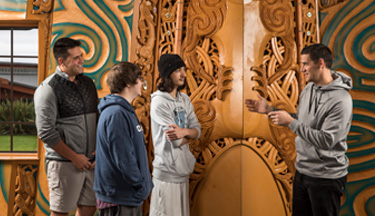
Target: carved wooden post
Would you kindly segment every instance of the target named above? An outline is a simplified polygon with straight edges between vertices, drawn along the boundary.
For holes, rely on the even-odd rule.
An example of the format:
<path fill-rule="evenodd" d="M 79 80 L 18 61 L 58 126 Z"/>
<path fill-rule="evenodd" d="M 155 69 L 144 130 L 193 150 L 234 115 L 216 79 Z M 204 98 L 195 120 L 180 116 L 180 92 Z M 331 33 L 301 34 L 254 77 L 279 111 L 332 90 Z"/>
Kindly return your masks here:
<path fill-rule="evenodd" d="M 177 0 L 177 8 L 176 21 L 175 38 L 174 49 L 174 53 L 175 53 L 181 56 L 181 47 L 183 28 L 183 20 L 184 4 L 184 0 Z"/>

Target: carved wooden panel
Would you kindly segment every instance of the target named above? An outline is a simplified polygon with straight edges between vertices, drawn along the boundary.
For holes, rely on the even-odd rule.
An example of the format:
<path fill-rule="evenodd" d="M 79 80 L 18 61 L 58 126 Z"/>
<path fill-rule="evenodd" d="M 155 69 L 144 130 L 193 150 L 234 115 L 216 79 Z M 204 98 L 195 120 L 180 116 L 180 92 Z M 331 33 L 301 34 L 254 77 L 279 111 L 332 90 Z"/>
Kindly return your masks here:
<path fill-rule="evenodd" d="M 295 113 L 299 94 L 297 74 L 298 70 L 295 38 L 294 7 L 290 1 L 250 1 L 245 3 L 241 1 L 217 1 L 209 0 L 203 1 L 193 0 L 184 3 L 183 16 L 178 12 L 178 1 L 165 0 L 160 2 L 142 1 L 135 5 L 135 17 L 139 17 L 138 23 L 133 26 L 133 36 L 131 61 L 136 62 L 142 68 L 148 84 L 153 84 L 142 93 L 142 106 L 149 107 L 149 96 L 156 88 L 158 73 L 156 65 L 160 55 L 164 53 L 175 53 L 182 49 L 181 55 L 187 66 L 187 89 L 202 127 L 202 135 L 200 139 L 191 143 L 191 149 L 198 158 L 195 171 L 191 178 L 190 191 L 193 215 L 223 215 L 227 212 L 245 211 L 249 214 L 255 213 L 255 209 L 244 207 L 260 204 L 266 206 L 264 201 L 256 200 L 251 192 L 257 184 L 250 172 L 236 168 L 245 167 L 251 170 L 253 162 L 264 168 L 260 177 L 264 182 L 276 207 L 274 211 L 290 216 L 291 204 L 291 186 L 294 170 L 295 151 L 294 146 L 294 135 L 287 129 L 273 126 L 265 117 L 244 110 L 244 98 L 256 97 L 256 93 L 265 96 L 275 106 Z M 177 43 L 177 35 L 178 17 L 182 17 L 183 28 L 181 44 Z M 148 145 L 150 164 L 153 158 L 151 138 Z M 226 182 L 239 182 L 232 188 L 228 190 Z M 230 204 L 225 204 L 227 195 L 232 197 Z M 219 203 L 223 204 L 221 210 L 213 208 Z M 268 211 L 262 207 L 260 211 Z M 234 149 L 235 154 L 229 153 Z M 228 167 L 227 163 L 234 165 Z M 265 160 L 270 161 L 271 166 Z M 222 167 L 217 169 L 211 167 Z M 215 187 L 215 191 L 210 187 Z"/>
<path fill-rule="evenodd" d="M 36 192 L 36 173 L 38 169 L 36 165 L 18 165 L 17 168 L 15 187 L 15 195 L 13 211 L 13 215 L 18 216 L 26 215 L 30 216 L 34 215 L 35 200 Z"/>
<path fill-rule="evenodd" d="M 352 77 L 353 81 L 353 90 L 350 92 L 353 99 L 353 118 L 351 130 L 348 137 L 348 148 L 347 155 L 350 161 L 348 180 L 345 191 L 345 195 L 342 200 L 343 206 L 342 205 L 341 215 L 375 215 L 375 135 L 375 124 L 373 120 L 375 116 L 374 108 L 375 95 L 374 91 L 375 67 L 375 18 L 375 1 L 367 1 L 363 0 L 355 1 L 320 1 L 321 33 L 322 43 L 328 45 L 333 52 L 335 57 L 333 64 L 334 69 L 343 72 Z"/>
<path fill-rule="evenodd" d="M 158 74 L 156 63 L 162 53 L 180 53 L 187 66 L 187 89 L 202 127 L 202 137 L 189 145 L 197 158 L 195 170 L 191 176 L 190 193 L 192 215 L 290 215 L 295 154 L 293 133 L 288 129 L 273 125 L 266 116 L 248 112 L 243 104 L 245 98 L 256 98 L 258 94 L 266 97 L 270 104 L 292 112 L 296 111 L 299 93 L 305 84 L 304 78 L 299 72 L 298 60 L 300 50 L 309 44 L 321 41 L 332 49 L 335 55 L 334 68 L 352 76 L 354 83 L 353 91 L 354 109 L 352 128 L 348 138 L 349 144 L 350 172 L 343 202 L 342 215 L 375 215 L 374 154 L 375 126 L 373 122 L 374 115 L 374 43 L 374 1 L 368 0 L 222 0 L 181 0 L 97 1 L 75 1 L 71 0 L 51 1 L 31 0 L 17 4 L 8 0 L 0 0 L 0 20 L 42 19 L 39 26 L 44 32 L 40 53 L 49 53 L 51 44 L 59 37 L 68 36 L 82 41 L 85 61 L 85 72 L 93 78 L 101 96 L 109 92 L 105 82 L 107 70 L 116 62 L 130 59 L 141 67 L 148 86 L 142 91 L 142 95 L 132 103 L 144 129 L 151 167 L 153 155 L 149 115 L 150 95 L 156 88 Z M 33 191 L 27 187 L 33 183 L 28 180 L 35 168 L 22 164 L 14 174 L 14 197 L 15 205 L 8 206 L 11 212 L 17 213 L 30 211 L 32 202 L 37 203 L 34 215 L 48 215 L 48 189 L 45 172 L 38 172 L 38 179 L 36 201 L 32 201 Z M 54 71 L 56 64 L 53 60 L 47 66 L 48 58 L 44 56 L 41 61 L 43 73 L 41 80 Z M 7 206 L 6 194 L 0 197 L 0 207 Z M 43 147 L 39 145 L 40 160 L 44 161 Z M 5 14 L 1 12 L 10 4 L 12 8 Z M 53 8 L 54 20 L 49 19 L 48 14 Z M 148 214 L 148 201 L 143 207 L 144 213 Z M 7 179 L 2 179 L 1 186 L 8 185 Z M 258 198 L 259 194 L 267 196 L 267 200 Z M 37 170 L 45 170 L 42 162 Z M 48 66 L 50 72 L 44 72 Z M 270 202 L 274 208 L 269 208 Z"/>

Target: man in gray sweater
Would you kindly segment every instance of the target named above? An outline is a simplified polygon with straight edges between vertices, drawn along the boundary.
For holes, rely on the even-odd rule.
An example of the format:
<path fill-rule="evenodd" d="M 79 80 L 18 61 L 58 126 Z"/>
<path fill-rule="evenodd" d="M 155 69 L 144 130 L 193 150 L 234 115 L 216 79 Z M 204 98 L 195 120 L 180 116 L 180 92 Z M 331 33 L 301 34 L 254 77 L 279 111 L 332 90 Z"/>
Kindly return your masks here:
<path fill-rule="evenodd" d="M 39 136 L 45 145 L 46 168 L 49 187 L 51 216 L 67 216 L 69 212 L 77 209 L 76 215 L 85 216 L 93 215 L 96 210 L 95 204 L 96 200 L 93 188 L 95 162 L 94 158 L 96 142 L 96 132 L 97 106 L 98 98 L 96 89 L 92 79 L 82 74 L 83 72 L 83 58 L 80 46 L 80 41 L 68 38 L 61 38 L 55 42 L 53 49 L 53 53 L 58 65 L 55 72 L 43 81 L 37 89 L 34 96 L 36 119 L 36 124 Z"/>
<path fill-rule="evenodd" d="M 274 124 L 289 127 L 297 136 L 295 141 L 297 156 L 295 165 L 296 169 L 293 188 L 293 216 L 306 215 L 322 216 L 329 215 L 339 215 L 340 205 L 340 198 L 344 192 L 347 174 L 347 169 L 349 162 L 345 154 L 347 147 L 347 135 L 351 126 L 352 112 L 352 99 L 348 91 L 352 88 L 352 79 L 343 73 L 337 72 L 331 70 L 333 59 L 331 52 L 325 45 L 319 44 L 314 44 L 303 49 L 301 54 L 302 60 L 302 65 L 301 70 L 304 74 L 307 82 L 309 82 L 301 93 L 299 100 L 298 112 L 296 116 L 290 114 L 285 111 L 275 109 L 268 105 L 267 101 L 263 98 L 259 96 L 259 100 L 247 99 L 246 106 L 250 111 L 267 114 Z"/>

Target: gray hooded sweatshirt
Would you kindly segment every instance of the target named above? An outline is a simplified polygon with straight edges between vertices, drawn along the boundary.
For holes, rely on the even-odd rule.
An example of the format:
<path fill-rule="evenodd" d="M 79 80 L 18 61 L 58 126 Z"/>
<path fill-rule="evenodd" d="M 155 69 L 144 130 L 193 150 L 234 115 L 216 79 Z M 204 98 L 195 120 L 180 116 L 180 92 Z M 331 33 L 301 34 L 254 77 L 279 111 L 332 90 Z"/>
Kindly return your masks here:
<path fill-rule="evenodd" d="M 178 92 L 176 98 L 173 98 L 169 93 L 160 91 L 158 90 L 151 95 L 151 105 L 150 109 L 151 121 L 151 127 L 155 158 L 153 162 L 153 176 L 163 181 L 178 183 L 187 181 L 194 168 L 196 160 L 190 151 L 188 143 L 180 146 L 182 139 L 169 141 L 164 132 L 169 129 L 169 125 L 174 124 L 178 125 L 181 128 L 198 129 L 198 139 L 200 135 L 201 128 L 189 98 L 185 93 Z"/>
<path fill-rule="evenodd" d="M 343 73 L 331 71 L 334 80 L 329 84 L 324 86 L 320 86 L 310 83 L 305 87 L 300 96 L 297 117 L 298 118 L 293 120 L 289 127 L 297 136 L 295 140 L 297 155 L 296 164 L 295 164 L 297 171 L 308 176 L 321 178 L 336 179 L 347 175 L 347 169 L 349 162 L 345 154 L 347 147 L 347 135 L 351 126 L 352 114 L 352 99 L 348 91 L 352 88 L 352 79 Z"/>

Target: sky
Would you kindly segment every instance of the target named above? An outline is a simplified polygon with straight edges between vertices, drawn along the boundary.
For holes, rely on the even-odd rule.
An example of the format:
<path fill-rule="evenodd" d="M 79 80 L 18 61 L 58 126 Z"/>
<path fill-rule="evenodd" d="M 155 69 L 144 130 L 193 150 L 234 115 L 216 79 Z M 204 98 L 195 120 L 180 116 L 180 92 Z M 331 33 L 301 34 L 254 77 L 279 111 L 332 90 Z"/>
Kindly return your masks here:
<path fill-rule="evenodd" d="M 15 30 L 13 35 L 14 39 L 14 55 L 18 55 L 37 56 L 38 54 L 38 29 L 33 29 L 31 30 Z M 11 48 L 10 44 L 11 38 L 10 30 L 4 30 L 0 29 L 0 56 L 7 55 L 11 55 Z M 37 58 L 29 59 L 23 59 L 17 58 L 13 61 L 18 62 L 36 63 L 38 62 Z M 3 62 L 5 61 L 10 62 L 10 58 L 0 58 L 0 61 Z"/>
<path fill-rule="evenodd" d="M 15 30 L 13 34 L 14 45 L 13 50 L 13 55 L 16 56 L 38 56 L 38 29 L 33 29 L 31 30 Z M 0 56 L 9 56 L 11 53 L 11 34 L 9 30 L 0 29 Z M 37 85 L 37 70 L 35 74 L 19 74 L 15 73 L 13 77 L 13 82 L 29 86 L 36 87 Z M 38 63 L 38 58 L 15 58 L 13 60 L 14 63 Z M 9 72 L 1 72 L 3 71 L 0 67 L 0 77 L 6 79 L 11 80 Z M 10 57 L 0 57 L 0 62 L 6 62 L 10 63 Z"/>

